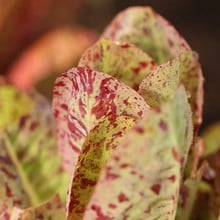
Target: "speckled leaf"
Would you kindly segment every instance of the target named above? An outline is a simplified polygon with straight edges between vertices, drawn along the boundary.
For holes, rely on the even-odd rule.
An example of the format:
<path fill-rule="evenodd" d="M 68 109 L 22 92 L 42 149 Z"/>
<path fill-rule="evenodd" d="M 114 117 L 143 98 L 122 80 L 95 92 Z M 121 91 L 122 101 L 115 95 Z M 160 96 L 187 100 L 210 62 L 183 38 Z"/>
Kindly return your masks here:
<path fill-rule="evenodd" d="M 139 92 L 145 99 L 148 104 L 153 107 L 158 106 L 162 103 L 169 100 L 173 98 L 174 95 L 176 90 L 180 83 L 180 64 L 179 60 L 175 59 L 175 60 L 168 61 L 168 62 L 159 66 L 148 75 L 141 83 L 139 88 Z"/>
<path fill-rule="evenodd" d="M 114 219 L 142 219 L 165 219 L 173 220 L 175 216 L 181 177 L 181 168 L 182 152 L 187 152 L 191 143 L 192 137 L 192 126 L 190 110 L 187 100 L 186 94 L 182 86 L 180 87 L 172 102 L 166 103 L 159 108 L 150 110 L 124 137 L 122 141 L 112 154 L 100 176 L 98 183 L 95 189 L 84 216 L 83 220 Z M 182 140 L 190 138 L 183 146 Z M 178 109 L 181 113 L 177 113 L 176 109 Z M 180 123 L 185 126 L 179 127 Z"/>
<path fill-rule="evenodd" d="M 57 195 L 56 195 L 46 202 L 37 207 L 34 207 L 26 209 L 23 210 L 18 208 L 14 208 L 10 220 L 50 220 L 48 219 L 55 220 L 61 220 L 65 219 L 65 207 Z"/>
<path fill-rule="evenodd" d="M 74 174 L 71 186 L 69 198 L 68 211 L 68 219 L 81 220 L 87 204 L 88 203 L 101 171 L 106 162 L 110 156 L 113 150 L 120 142 L 122 138 L 125 134 L 135 123 L 135 119 L 125 116 L 121 116 L 111 115 L 107 117 L 91 130 L 83 145 L 81 153 L 78 160 L 77 169 Z"/>
<path fill-rule="evenodd" d="M 140 95 L 130 88 L 109 75 L 86 68 L 78 67 L 80 68 L 74 68 L 64 73 L 59 77 L 57 79 L 55 83 L 53 103 L 53 108 L 58 136 L 60 150 L 63 156 L 64 167 L 72 173 L 73 167 L 75 167 L 83 143 L 90 130 L 101 120 L 108 115 L 112 114 L 129 116 L 135 118 L 139 118 L 148 110 L 148 106 L 145 101 Z"/>
<path fill-rule="evenodd" d="M 123 82 L 129 86 L 137 90 L 142 79 L 146 77 L 149 72 L 153 69 L 156 64 L 151 57 L 135 46 L 129 43 L 124 43 L 114 42 L 110 40 L 106 39 L 102 39 L 99 41 L 85 52 L 82 56 L 78 66 L 85 66 L 98 71 L 106 73 L 114 77 Z"/>
<path fill-rule="evenodd" d="M 28 193 L 28 197 L 32 204 L 36 204 L 48 198 L 56 192 L 60 193 L 63 199 L 65 198 L 69 176 L 61 169 L 60 157 L 57 150 L 56 139 L 54 133 L 54 127 L 51 110 L 47 100 L 34 92 L 30 93 L 24 93 L 8 85 L 0 86 L 0 112 L 7 113 L 4 119 L 0 121 L 1 142 L 2 144 L 0 152 L 0 165 L 6 173 L 2 172 L 3 178 L 0 178 L 0 189 L 4 189 L 7 185 L 12 187 L 1 191 L 2 195 L 0 197 L 4 203 L 18 205 L 14 200 L 14 195 L 19 200 L 24 199 L 25 204 L 27 205 L 25 194 Z M 22 195 L 14 192 L 21 189 L 25 191 Z M 10 160 L 15 167 L 13 169 L 11 164 L 9 167 L 5 167 Z M 16 175 L 13 179 L 18 185 L 10 182 L 16 171 Z M 22 204 L 21 202 L 21 207 L 25 208 Z"/>
<path fill-rule="evenodd" d="M 203 94 L 203 79 L 201 69 L 196 57 L 194 53 L 190 51 L 181 52 L 180 55 L 168 62 L 159 66 L 155 69 L 141 82 L 139 92 L 151 106 L 155 106 L 161 103 L 161 102 L 169 100 L 174 95 L 175 91 L 178 86 L 180 81 L 183 83 L 187 91 L 189 98 L 189 100 L 193 114 L 194 127 L 196 132 L 198 128 L 202 121 L 202 116 Z"/>
<path fill-rule="evenodd" d="M 136 45 L 152 56 L 159 64 L 163 63 L 174 57 L 179 54 L 181 50 L 189 49 L 188 45 L 171 24 L 169 23 L 162 17 L 155 12 L 149 7 L 131 7 L 119 13 L 113 20 L 103 33 L 102 37 L 109 38 L 113 40 L 124 42 L 130 42 Z"/>
<path fill-rule="evenodd" d="M 0 134 L 0 186 L 0 219 L 8 219 L 10 218 L 5 218 L 10 214 L 12 206 L 18 206 L 22 208 L 28 207 L 31 203 L 29 196 L 24 187 L 24 185 L 18 173 L 15 165 L 8 151 L 9 145 L 9 144 L 3 136 L 4 135 Z"/>

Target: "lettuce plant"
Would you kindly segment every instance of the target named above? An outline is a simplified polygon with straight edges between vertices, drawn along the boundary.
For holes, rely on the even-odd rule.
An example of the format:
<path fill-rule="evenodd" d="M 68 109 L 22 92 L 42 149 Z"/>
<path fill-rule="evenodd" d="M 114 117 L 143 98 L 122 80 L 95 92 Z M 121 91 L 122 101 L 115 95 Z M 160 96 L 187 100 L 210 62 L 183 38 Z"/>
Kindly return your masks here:
<path fill-rule="evenodd" d="M 121 12 L 113 20 L 96 43 L 85 51 L 77 66 L 61 74 L 55 81 L 52 108 L 53 116 L 46 100 L 35 92 L 22 92 L 2 81 L 0 88 L 0 112 L 4 115 L 0 123 L 1 134 L 0 139 L 0 218 L 17 220 L 36 219 L 101 220 L 126 219 L 130 220 L 143 219 L 166 219 L 170 220 L 207 219 L 216 220 L 220 219 L 219 195 L 215 192 L 219 192 L 218 137 L 219 128 L 206 132 L 203 137 L 198 137 L 198 130 L 202 120 L 203 88 L 203 77 L 201 68 L 196 54 L 174 28 L 173 26 L 149 7 L 134 7 Z M 205 201 L 204 196 L 208 196 L 208 202 Z M 203 211 L 198 208 L 207 206 Z"/>

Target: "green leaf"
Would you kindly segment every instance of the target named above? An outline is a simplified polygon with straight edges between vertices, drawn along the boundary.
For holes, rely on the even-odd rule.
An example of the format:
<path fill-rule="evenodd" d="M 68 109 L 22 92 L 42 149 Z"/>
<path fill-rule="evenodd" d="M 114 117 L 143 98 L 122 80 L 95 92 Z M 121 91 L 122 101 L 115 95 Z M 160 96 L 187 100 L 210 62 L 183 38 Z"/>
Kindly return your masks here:
<path fill-rule="evenodd" d="M 192 138 L 192 126 L 190 108 L 188 104 L 186 94 L 184 89 L 180 86 L 173 101 L 168 103 L 163 104 L 160 108 L 153 109 L 147 112 L 145 116 L 125 135 L 122 141 L 113 152 L 111 157 L 107 162 L 101 174 L 90 201 L 86 209 L 83 219 L 115 219 L 119 218 L 136 219 L 167 219 L 171 220 L 175 218 L 176 209 L 181 178 L 181 173 L 183 152 L 187 152 L 190 146 Z M 179 127 L 180 123 L 184 125 Z M 188 140 L 183 143 L 187 138 Z M 179 111 L 176 111 L 177 107 Z"/>
<path fill-rule="evenodd" d="M 56 220 L 60 220 L 65 219 L 65 207 L 57 195 L 55 196 L 54 196 L 50 199 L 44 203 L 39 206 L 26 209 L 23 210 L 18 208 L 14 208 L 10 219 L 13 220 L 36 220 L 38 219 L 47 220 L 51 219 Z"/>
<path fill-rule="evenodd" d="M 141 118 L 148 109 L 149 108 L 145 101 L 139 94 L 129 87 L 120 82 L 116 79 L 106 74 L 86 68 L 80 67 L 78 68 L 74 68 L 64 73 L 59 77 L 57 79 L 55 83 L 53 103 L 53 110 L 56 121 L 56 125 L 58 136 L 60 150 L 63 155 L 63 160 L 65 168 L 71 173 L 77 162 L 84 141 L 90 130 L 94 127 L 105 117 L 112 114 L 128 116 L 136 119 Z"/>
<path fill-rule="evenodd" d="M 83 218 L 83 214 L 91 196 L 101 171 L 106 162 L 111 155 L 112 151 L 120 142 L 125 134 L 135 123 L 134 119 L 126 116 L 122 116 L 110 115 L 98 123 L 90 132 L 83 145 L 81 153 L 78 160 L 77 169 L 74 174 L 69 195 L 68 214 L 68 219 L 79 220 Z"/>
<path fill-rule="evenodd" d="M 0 98 L 1 102 L 0 111 L 5 113 L 9 112 L 13 115 L 11 117 L 10 115 L 0 122 L 1 131 L 0 138 L 1 138 L 0 163 L 1 170 L 0 171 L 0 183 L 1 201 L 11 208 L 10 205 L 16 205 L 22 208 L 25 208 L 31 204 L 35 205 L 44 200 L 47 199 L 56 192 L 60 194 L 64 200 L 66 194 L 69 176 L 62 170 L 61 165 L 60 157 L 57 150 L 56 140 L 54 132 L 54 126 L 50 106 L 44 98 L 34 92 L 28 94 L 20 91 L 10 86 L 5 85 L 0 87 Z M 2 209 L 1 204 L 0 209 Z"/>
<path fill-rule="evenodd" d="M 125 42 L 129 42 L 134 44 L 149 54 L 160 64 L 165 62 L 179 54 L 179 51 L 189 49 L 188 45 L 171 24 L 162 17 L 155 12 L 149 7 L 131 7 L 121 12 L 116 16 L 108 27 L 107 27 L 102 36 L 104 38 L 108 38 L 116 41 Z"/>
<path fill-rule="evenodd" d="M 123 82 L 129 86 L 137 90 L 142 79 L 146 77 L 147 75 L 154 67 L 156 65 L 152 58 L 134 45 L 128 43 L 124 43 L 114 42 L 110 40 L 106 39 L 101 39 L 84 53 L 81 58 L 78 66 L 87 67 L 91 68 L 91 69 L 106 73 L 114 77 Z"/>

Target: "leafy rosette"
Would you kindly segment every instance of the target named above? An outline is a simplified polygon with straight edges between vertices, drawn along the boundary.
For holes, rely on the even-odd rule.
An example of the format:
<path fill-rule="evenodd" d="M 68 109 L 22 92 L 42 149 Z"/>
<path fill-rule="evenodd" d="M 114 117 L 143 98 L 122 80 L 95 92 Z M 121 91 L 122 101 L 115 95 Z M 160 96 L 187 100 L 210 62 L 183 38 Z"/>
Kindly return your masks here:
<path fill-rule="evenodd" d="M 185 41 L 168 22 L 149 7 L 134 7 L 121 12 L 104 31 L 101 39 L 85 51 L 80 60 L 78 66 L 61 74 L 55 81 L 52 106 L 55 123 L 55 127 L 48 103 L 40 96 L 35 93 L 26 94 L 3 84 L 0 88 L 0 101 L 5 104 L 0 107 L 0 112 L 5 115 L 0 124 L 1 133 L 0 174 L 0 217 L 7 219 L 10 215 L 12 220 L 25 219 L 65 219 L 64 202 L 67 180 L 71 177 L 66 203 L 66 219 L 71 220 L 155 219 L 174 220 L 182 217 L 186 220 L 192 218 L 192 210 L 206 170 L 208 167 L 206 162 L 200 166 L 202 142 L 197 136 L 198 129 L 201 123 L 203 96 L 203 78 L 198 58 Z M 184 197 L 184 189 L 191 193 Z M 56 131 L 57 143 L 54 134 L 54 126 Z M 61 200 L 55 194 L 61 194 Z"/>

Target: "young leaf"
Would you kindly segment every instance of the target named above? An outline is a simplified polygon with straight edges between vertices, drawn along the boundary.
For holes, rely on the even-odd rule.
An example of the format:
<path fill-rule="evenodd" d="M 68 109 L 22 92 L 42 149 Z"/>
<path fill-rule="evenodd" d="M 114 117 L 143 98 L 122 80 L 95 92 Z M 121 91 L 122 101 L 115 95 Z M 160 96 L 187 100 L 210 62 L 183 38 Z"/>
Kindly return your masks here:
<path fill-rule="evenodd" d="M 128 43 L 124 43 L 114 42 L 108 39 L 101 39 L 84 53 L 81 58 L 78 66 L 87 67 L 91 68 L 91 69 L 106 73 L 116 78 L 131 87 L 137 90 L 142 79 L 146 77 L 147 75 L 156 65 L 152 58 L 134 45 Z"/>
<path fill-rule="evenodd" d="M 178 55 L 181 50 L 189 49 L 188 45 L 171 24 L 155 12 L 149 7 L 131 7 L 121 12 L 116 16 L 108 27 L 107 27 L 102 36 L 104 38 L 108 38 L 117 41 L 124 42 L 128 42 L 132 43 L 136 45 L 152 56 L 159 64 L 163 63 L 174 57 Z"/>
<path fill-rule="evenodd" d="M 173 101 L 162 105 L 160 109 L 152 109 L 124 136 L 123 140 L 113 152 L 111 157 L 107 162 L 101 174 L 90 201 L 85 212 L 83 219 L 116 219 L 120 217 L 122 219 L 166 219 L 173 220 L 175 216 L 181 177 L 181 172 L 183 152 L 187 152 L 190 146 L 192 138 L 192 129 L 191 114 L 184 89 L 180 86 Z M 177 111 L 182 113 L 176 113 L 177 106 L 179 111 Z M 183 123 L 183 126 L 178 126 Z"/>
<path fill-rule="evenodd" d="M 5 119 L 0 122 L 2 144 L 0 154 L 0 167 L 4 167 L 9 171 L 6 175 L 14 172 L 18 186 L 11 182 L 10 175 L 0 181 L 0 188 L 4 189 L 6 184 L 10 185 L 10 191 L 2 191 L 8 193 L 12 196 L 1 196 L 7 204 L 13 204 L 16 188 L 25 190 L 24 201 L 26 201 L 25 196 L 27 194 L 32 204 L 35 204 L 48 198 L 56 192 L 60 193 L 63 199 L 65 198 L 69 176 L 61 169 L 60 157 L 57 150 L 56 139 L 54 133 L 54 128 L 53 120 L 49 104 L 45 99 L 34 92 L 28 94 L 20 91 L 10 86 L 5 85 L 0 87 L 0 99 L 5 101 L 1 102 L 0 111 L 3 112 L 7 112 L 11 113 L 11 117 L 5 117 Z M 4 166 L 7 166 L 7 161 L 12 161 L 9 168 Z"/>
<path fill-rule="evenodd" d="M 57 79 L 55 83 L 53 103 L 53 110 L 56 121 L 56 125 L 58 136 L 60 150 L 63 155 L 64 166 L 71 173 L 76 164 L 84 141 L 90 130 L 98 124 L 98 122 L 108 115 L 114 114 L 117 115 L 122 115 L 132 117 L 136 119 L 141 117 L 148 110 L 148 106 L 145 101 L 140 95 L 130 88 L 109 75 L 86 68 L 78 67 L 80 68 L 74 68 L 64 73 L 59 77 Z"/>
<path fill-rule="evenodd" d="M 110 115 L 105 118 L 101 121 L 90 131 L 82 147 L 82 150 L 78 161 L 77 168 L 74 174 L 69 195 L 67 207 L 68 207 L 68 213 L 67 218 L 76 220 L 78 219 L 82 219 L 87 203 L 88 203 L 101 171 L 106 162 L 111 155 L 112 151 L 120 142 L 122 138 L 127 132 L 135 123 L 134 119 L 126 116 L 122 116 Z"/>
<path fill-rule="evenodd" d="M 181 53 L 176 57 L 172 60 L 155 68 L 145 79 L 141 82 L 139 92 L 145 99 L 150 106 L 156 106 L 163 102 L 168 100 L 172 97 L 180 82 L 184 84 L 189 97 L 189 100 L 193 114 L 193 119 L 195 131 L 197 132 L 197 130 L 202 121 L 203 92 L 203 78 L 200 66 L 194 53 L 190 51 L 186 51 Z"/>
<path fill-rule="evenodd" d="M 54 196 L 46 202 L 37 207 L 33 207 L 26 209 L 23 210 L 18 208 L 14 208 L 12 212 L 12 214 L 10 220 L 35 220 L 40 219 L 44 220 L 48 219 L 59 220 L 65 219 L 65 209 L 64 205 L 61 201 L 59 197 L 57 196 L 58 195 Z"/>

